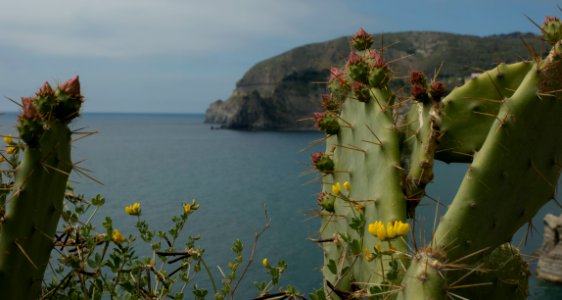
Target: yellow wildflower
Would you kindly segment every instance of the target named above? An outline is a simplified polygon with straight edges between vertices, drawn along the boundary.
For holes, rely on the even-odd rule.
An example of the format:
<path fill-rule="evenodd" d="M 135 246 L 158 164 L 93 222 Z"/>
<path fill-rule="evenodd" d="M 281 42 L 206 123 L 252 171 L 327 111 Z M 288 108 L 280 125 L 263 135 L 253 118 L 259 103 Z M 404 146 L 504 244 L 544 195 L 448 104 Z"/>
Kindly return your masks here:
<path fill-rule="evenodd" d="M 120 244 L 126 240 L 124 236 L 122 235 L 118 229 L 114 229 L 114 230 L 112 234 L 112 239 L 114 243 Z"/>
<path fill-rule="evenodd" d="M 125 212 L 129 215 L 136 215 L 136 216 L 140 215 L 140 203 L 136 202 L 134 202 L 134 203 L 130 205 L 125 207 Z"/>
<path fill-rule="evenodd" d="M 376 233 L 376 237 L 381 241 L 383 241 L 387 239 L 387 232 L 384 227 L 384 225 L 382 225 L 377 229 Z"/>
<path fill-rule="evenodd" d="M 386 231 L 388 238 L 391 239 L 395 237 L 396 237 L 397 233 L 396 235 L 395 225 L 397 225 L 397 222 L 392 223 L 390 222 L 387 223 Z"/>
<path fill-rule="evenodd" d="M 396 234 L 400 236 L 406 236 L 409 230 L 409 223 L 405 223 L 401 221 L 397 221 L 395 225 Z"/>
<path fill-rule="evenodd" d="M 344 187 L 347 191 L 351 191 L 351 184 L 347 181 L 345 181 L 343 185 Z"/>
<path fill-rule="evenodd" d="M 371 253 L 371 251 L 366 247 L 365 246 L 364 253 L 365 259 L 369 262 L 375 259 L 375 257 L 373 253 Z"/>
<path fill-rule="evenodd" d="M 183 208 L 185 213 L 188 214 L 190 213 L 192 209 L 192 205 L 190 204 L 185 203 L 184 205 L 183 203 Z"/>
<path fill-rule="evenodd" d="M 3 139 L 6 144 L 11 144 L 9 145 L 13 144 L 13 140 L 12 135 L 7 135 L 9 136 L 4 136 L 4 138 Z"/>
<path fill-rule="evenodd" d="M 341 192 L 341 186 L 339 182 L 336 182 L 336 184 L 332 185 L 332 190 L 333 194 L 339 195 Z"/>
<path fill-rule="evenodd" d="M 377 221 L 368 225 L 368 232 L 374 236 L 376 236 L 378 231 L 379 227 L 383 227 L 382 223 L 381 221 Z"/>
<path fill-rule="evenodd" d="M 375 247 L 376 251 L 380 253 L 381 251 L 382 253 L 382 247 L 380 243 L 375 243 L 374 249 Z"/>
<path fill-rule="evenodd" d="M 263 258 L 262 263 L 262 264 L 265 268 L 269 268 L 270 267 L 269 262 L 267 258 Z"/>
<path fill-rule="evenodd" d="M 6 153 L 9 154 L 15 154 L 17 150 L 17 148 L 13 146 L 8 146 L 6 149 Z"/>

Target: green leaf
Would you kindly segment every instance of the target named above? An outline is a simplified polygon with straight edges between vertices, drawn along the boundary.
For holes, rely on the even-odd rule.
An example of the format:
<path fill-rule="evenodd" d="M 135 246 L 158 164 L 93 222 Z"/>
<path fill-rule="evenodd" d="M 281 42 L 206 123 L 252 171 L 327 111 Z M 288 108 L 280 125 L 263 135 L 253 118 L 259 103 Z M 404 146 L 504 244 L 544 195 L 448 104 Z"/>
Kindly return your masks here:
<path fill-rule="evenodd" d="M 333 260 L 329 260 L 328 264 L 327 266 L 331 273 L 336 274 L 337 274 L 337 269 L 336 262 Z"/>
<path fill-rule="evenodd" d="M 92 205 L 97 206 L 103 206 L 105 203 L 106 199 L 102 196 L 98 194 L 93 198 L 91 200 Z"/>

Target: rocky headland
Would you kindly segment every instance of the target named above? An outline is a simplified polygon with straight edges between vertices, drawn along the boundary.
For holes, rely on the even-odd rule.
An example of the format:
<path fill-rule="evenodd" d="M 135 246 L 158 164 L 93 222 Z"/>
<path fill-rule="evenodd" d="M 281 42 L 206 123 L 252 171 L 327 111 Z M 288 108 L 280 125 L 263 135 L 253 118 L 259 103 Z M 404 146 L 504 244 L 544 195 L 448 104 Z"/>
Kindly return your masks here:
<path fill-rule="evenodd" d="M 326 83 L 332 66 L 341 66 L 347 58 L 350 48 L 349 37 L 342 37 L 330 41 L 302 46 L 256 64 L 238 81 L 232 94 L 227 100 L 218 100 L 210 104 L 205 116 L 205 122 L 219 124 L 222 128 L 253 130 L 314 130 L 313 122 L 310 117 L 313 112 L 321 110 L 321 95 L 326 92 Z M 539 52 L 545 48 L 537 36 L 526 33 L 516 33 L 483 37 L 434 32 L 401 32 L 376 35 L 375 48 L 383 48 L 383 54 L 394 73 L 405 78 L 412 69 L 420 70 L 431 77 L 440 69 L 438 76 L 450 88 L 462 83 L 473 74 L 493 67 L 501 62 L 508 62 L 531 57 L 528 46 Z M 405 80 L 397 79 L 390 84 L 396 87 L 404 86 Z"/>

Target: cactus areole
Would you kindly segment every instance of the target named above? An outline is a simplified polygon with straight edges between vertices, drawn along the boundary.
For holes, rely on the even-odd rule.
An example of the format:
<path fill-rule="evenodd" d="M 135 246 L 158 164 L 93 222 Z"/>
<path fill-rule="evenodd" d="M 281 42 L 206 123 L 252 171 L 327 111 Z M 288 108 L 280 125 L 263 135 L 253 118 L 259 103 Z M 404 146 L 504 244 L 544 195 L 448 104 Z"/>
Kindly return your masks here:
<path fill-rule="evenodd" d="M 80 92 L 79 78 L 77 76 L 59 85 L 54 91 L 47 82 L 41 87 L 34 97 L 22 97 L 22 112 L 18 119 L 18 132 L 23 144 L 17 146 L 24 149 L 19 165 L 15 169 L 15 183 L 7 200 L 5 213 L 0 224 L 0 290 L 4 299 L 37 299 L 40 295 L 43 276 L 48 263 L 54 240 L 53 239 L 63 207 L 63 201 L 68 178 L 72 168 L 70 153 L 71 132 L 67 124 L 78 115 L 83 98 Z"/>

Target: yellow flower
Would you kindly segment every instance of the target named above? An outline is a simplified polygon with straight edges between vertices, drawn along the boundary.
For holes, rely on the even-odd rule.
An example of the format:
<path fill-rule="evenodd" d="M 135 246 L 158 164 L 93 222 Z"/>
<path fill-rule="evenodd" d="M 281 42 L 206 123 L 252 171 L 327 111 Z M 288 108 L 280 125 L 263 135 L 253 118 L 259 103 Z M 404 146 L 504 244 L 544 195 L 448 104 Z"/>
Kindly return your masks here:
<path fill-rule="evenodd" d="M 6 153 L 9 154 L 15 154 L 17 150 L 17 148 L 13 146 L 8 146 L 6 149 Z"/>
<path fill-rule="evenodd" d="M 112 234 L 112 239 L 115 243 L 119 244 L 125 241 L 126 240 L 124 236 L 122 235 L 118 229 L 114 229 L 113 233 Z"/>
<path fill-rule="evenodd" d="M 382 252 L 382 247 L 380 243 L 376 243 L 374 247 L 379 253 Z"/>
<path fill-rule="evenodd" d="M 185 203 L 184 205 L 183 203 L 183 208 L 185 213 L 188 214 L 190 213 L 192 209 L 192 205 L 190 204 Z"/>
<path fill-rule="evenodd" d="M 343 185 L 344 187 L 347 191 L 351 191 L 351 184 L 347 181 L 345 181 Z"/>
<path fill-rule="evenodd" d="M 378 228 L 376 232 L 376 237 L 381 241 L 383 241 L 387 239 L 387 233 L 384 227 L 385 226 L 382 226 Z"/>
<path fill-rule="evenodd" d="M 267 258 L 263 258 L 262 263 L 262 264 L 265 268 L 269 268 L 270 267 L 269 262 Z"/>
<path fill-rule="evenodd" d="M 366 247 L 365 246 L 364 253 L 365 259 L 369 262 L 375 259 L 375 257 L 373 253 L 371 253 L 371 251 Z"/>
<path fill-rule="evenodd" d="M 333 194 L 338 195 L 341 193 L 341 186 L 339 182 L 336 182 L 336 184 L 332 185 L 332 190 Z"/>
<path fill-rule="evenodd" d="M 397 233 L 396 235 L 395 225 L 399 225 L 398 224 L 397 222 L 392 223 L 390 222 L 387 223 L 386 231 L 388 238 L 391 239 L 395 237 L 396 237 Z"/>
<path fill-rule="evenodd" d="M 379 228 L 385 226 L 383 226 L 381 221 L 375 221 L 375 222 L 368 225 L 368 232 L 374 236 L 376 236 Z"/>
<path fill-rule="evenodd" d="M 405 223 L 401 221 L 397 221 L 395 225 L 396 234 L 400 236 L 405 236 L 408 234 L 409 228 L 409 223 Z"/>
<path fill-rule="evenodd" d="M 136 202 L 134 202 L 134 203 L 130 205 L 125 207 L 125 212 L 129 215 L 136 215 L 136 216 L 140 215 L 140 203 Z"/>
<path fill-rule="evenodd" d="M 6 144 L 11 144 L 9 145 L 13 144 L 13 140 L 12 135 L 7 135 L 9 136 L 4 136 L 4 138 L 3 139 Z"/>

